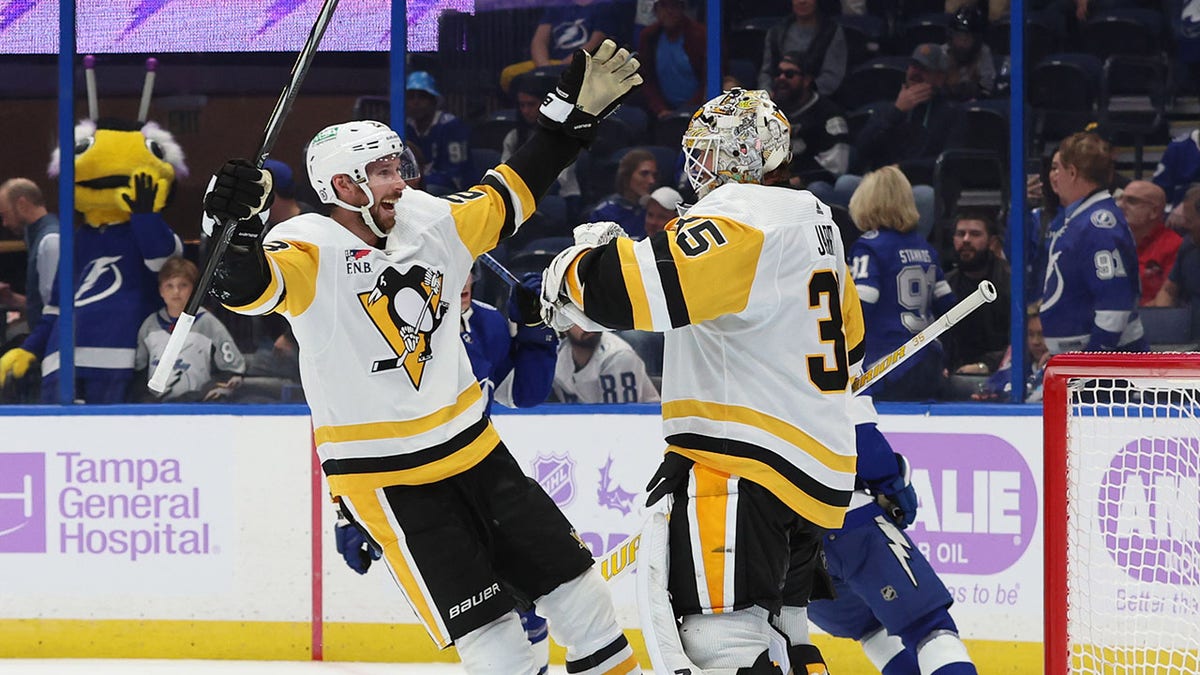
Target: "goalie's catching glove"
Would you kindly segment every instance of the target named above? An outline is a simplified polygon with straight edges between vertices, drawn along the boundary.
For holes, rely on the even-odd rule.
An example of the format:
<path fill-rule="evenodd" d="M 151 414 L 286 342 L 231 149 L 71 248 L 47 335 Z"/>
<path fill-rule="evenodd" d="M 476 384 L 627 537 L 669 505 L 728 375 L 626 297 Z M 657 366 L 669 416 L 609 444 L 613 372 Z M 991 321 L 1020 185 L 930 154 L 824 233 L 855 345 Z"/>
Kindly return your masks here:
<path fill-rule="evenodd" d="M 204 199 L 204 209 L 206 214 L 219 222 L 242 221 L 257 215 L 268 207 L 273 199 L 272 186 L 272 177 L 269 171 L 258 169 L 250 161 L 243 159 L 234 159 L 226 162 L 216 174 Z"/>
<path fill-rule="evenodd" d="M 337 552 L 342 555 L 349 567 L 359 574 L 366 574 L 373 562 L 381 557 L 381 553 L 367 538 L 358 525 L 341 517 L 335 524 L 335 538 Z"/>
<path fill-rule="evenodd" d="M 548 93 L 540 109 L 539 123 L 550 129 L 557 129 L 580 140 L 587 147 L 595 140 L 599 123 L 614 110 L 631 90 L 642 83 L 642 76 L 638 73 L 639 63 L 637 58 L 611 40 L 604 40 L 592 55 L 581 49 L 576 51 L 568 68 L 562 73 L 555 89 Z"/>

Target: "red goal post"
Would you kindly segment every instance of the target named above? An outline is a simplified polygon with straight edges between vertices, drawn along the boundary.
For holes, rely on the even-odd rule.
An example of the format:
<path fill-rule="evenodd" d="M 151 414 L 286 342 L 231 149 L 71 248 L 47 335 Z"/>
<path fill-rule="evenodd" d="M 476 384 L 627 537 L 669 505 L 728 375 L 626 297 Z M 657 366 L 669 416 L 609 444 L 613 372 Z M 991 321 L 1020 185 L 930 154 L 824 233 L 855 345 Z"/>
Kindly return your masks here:
<path fill-rule="evenodd" d="M 1073 353 L 1053 357 L 1044 376 L 1044 587 L 1045 673 L 1050 674 L 1200 673 L 1200 354 L 1158 353 Z"/>

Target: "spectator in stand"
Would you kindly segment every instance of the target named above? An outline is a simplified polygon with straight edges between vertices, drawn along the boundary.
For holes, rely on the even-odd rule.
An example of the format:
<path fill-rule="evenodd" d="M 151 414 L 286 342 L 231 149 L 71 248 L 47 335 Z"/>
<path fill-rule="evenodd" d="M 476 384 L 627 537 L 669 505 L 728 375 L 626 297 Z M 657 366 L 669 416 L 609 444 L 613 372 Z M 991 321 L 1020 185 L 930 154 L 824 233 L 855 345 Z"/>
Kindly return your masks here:
<path fill-rule="evenodd" d="M 1200 181 L 1200 128 L 1177 138 L 1171 141 L 1164 152 L 1151 180 L 1165 191 L 1167 204 L 1171 206 L 1171 213 L 1166 223 L 1170 228 L 1183 229 L 1183 212 L 1176 209 L 1184 193 L 1191 183 Z"/>
<path fill-rule="evenodd" d="M 706 45 L 705 26 L 686 15 L 687 4 L 685 0 L 655 0 L 654 7 L 656 21 L 642 32 L 639 44 L 639 54 L 644 74 L 643 92 L 650 112 L 660 118 L 679 110 L 693 110 L 705 101 Z"/>
<path fill-rule="evenodd" d="M 761 68 L 758 80 L 758 88 L 770 91 L 774 69 L 784 54 L 795 51 L 800 52 L 810 59 L 817 74 L 815 79 L 817 91 L 823 95 L 830 96 L 839 88 L 846 73 L 847 61 L 847 47 L 844 33 L 840 25 L 830 18 L 822 15 L 817 0 L 792 0 L 792 14 L 770 28 L 766 34 Z"/>
<path fill-rule="evenodd" d="M 516 99 L 519 114 L 516 127 L 505 136 L 502 143 L 501 161 L 506 162 L 520 146 L 526 142 L 537 127 L 539 108 L 548 90 L 539 87 L 535 80 L 522 79 L 517 86 Z M 581 190 L 576 169 L 577 164 L 573 163 L 560 173 L 548 194 L 557 194 L 562 197 L 566 205 L 566 223 L 574 223 L 581 209 Z"/>
<path fill-rule="evenodd" d="M 615 179 L 616 192 L 604 199 L 585 216 L 586 222 L 596 222 L 605 221 L 618 223 L 632 238 L 639 239 L 646 235 L 644 230 L 645 210 L 642 200 L 651 193 L 655 186 L 657 173 L 657 165 L 654 155 L 648 150 L 636 148 L 627 152 L 620 161 Z"/>
<path fill-rule="evenodd" d="M 1191 305 L 1193 313 L 1193 326 L 1200 314 L 1200 248 L 1197 244 L 1200 240 L 1200 183 L 1192 185 L 1184 194 L 1181 204 L 1177 207 L 1181 212 L 1186 235 L 1178 250 L 1175 262 L 1167 278 L 1155 299 L 1154 306 L 1164 307 Z"/>
<path fill-rule="evenodd" d="M 263 163 L 263 168 L 271 172 L 274 198 L 269 208 L 267 223 L 268 229 L 278 223 L 304 213 L 311 213 L 316 211 L 311 205 L 297 200 L 295 190 L 294 173 L 290 166 L 281 161 L 274 159 L 268 159 Z"/>
<path fill-rule="evenodd" d="M 443 195 L 455 192 L 467 186 L 469 163 L 469 129 L 463 121 L 450 113 L 440 110 L 441 97 L 433 77 L 426 71 L 415 71 L 408 75 L 406 83 L 406 141 L 420 148 L 425 161 L 421 168 L 424 190 L 435 195 Z"/>
<path fill-rule="evenodd" d="M 1141 287 L 1140 306 L 1147 306 L 1152 304 L 1173 266 L 1183 238 L 1164 224 L 1166 197 L 1162 188 L 1152 182 L 1139 180 L 1130 182 L 1121 192 L 1116 200 L 1132 231 L 1137 249 Z"/>
<path fill-rule="evenodd" d="M 937 254 L 916 231 L 918 217 L 911 186 L 897 167 L 889 166 L 866 175 L 850 201 L 849 210 L 856 227 L 863 233 L 852 246 L 849 254 L 850 266 L 862 305 L 865 325 L 865 363 L 873 363 L 906 342 L 954 305 L 956 298 L 943 277 Z M 934 343 L 903 363 L 867 391 L 878 400 L 924 400 L 935 398 L 942 389 L 942 350 L 940 344 Z"/>
<path fill-rule="evenodd" d="M 198 313 L 173 369 L 165 391 L 159 397 L 146 390 L 145 400 L 176 401 L 213 401 L 229 398 L 241 384 L 246 368 L 245 359 L 223 324 L 210 313 L 202 309 Z M 199 277 L 198 266 L 185 258 L 174 256 L 166 260 L 159 272 L 159 292 L 166 306 L 145 318 L 139 329 L 134 367 L 147 381 L 163 355 L 176 322 L 182 313 Z"/>
<path fill-rule="evenodd" d="M 841 108 L 827 97 L 821 95 L 814 87 L 815 67 L 799 52 L 788 52 L 779 59 L 771 91 L 772 98 L 787 117 L 790 124 L 792 160 L 791 165 L 792 185 L 799 186 L 819 181 L 830 184 L 847 171 L 850 157 L 850 143 L 849 128 Z"/>
<path fill-rule="evenodd" d="M 590 332 L 573 325 L 566 333 L 567 340 L 560 344 L 555 371 L 553 389 L 558 400 L 567 403 L 621 403 L 658 402 L 660 397 L 647 373 L 645 364 L 630 345 L 612 332 Z"/>
<path fill-rule="evenodd" d="M 665 185 L 656 189 L 644 200 L 645 210 L 644 228 L 645 236 L 649 237 L 664 230 L 668 223 L 678 217 L 678 207 L 682 200 L 682 196 L 672 188 Z"/>
<path fill-rule="evenodd" d="M 504 68 L 501 73 L 501 89 L 509 93 L 512 80 L 519 75 L 537 68 L 568 63 L 574 51 L 581 48 L 592 53 L 607 36 L 619 43 L 624 42 L 627 36 L 620 33 L 617 17 L 609 0 L 574 0 L 568 5 L 547 7 L 540 17 L 530 44 L 531 60 L 515 63 Z"/>
<path fill-rule="evenodd" d="M 966 101 L 990 97 L 995 90 L 996 72 L 991 50 L 984 40 L 986 21 L 982 11 L 974 6 L 967 5 L 958 9 L 951 21 L 946 51 L 950 58 L 951 65 L 947 78 L 947 93 L 954 100 Z"/>
<path fill-rule="evenodd" d="M 12 178 L 0 185 L 0 216 L 4 227 L 14 234 L 22 237 L 26 247 L 27 255 L 24 295 L 13 292 L 7 283 L 0 283 L 0 303 L 10 308 L 23 308 L 27 324 L 31 328 L 39 323 L 45 302 L 49 299 L 59 260 L 59 222 L 57 216 L 47 211 L 44 197 L 39 187 L 33 181 L 26 178 Z"/>
<path fill-rule="evenodd" d="M 1042 401 L 1042 391 L 1044 368 L 1050 357 L 1044 338 L 1041 321 L 1035 304 L 1027 308 L 1026 319 L 1025 395 L 1023 399 L 1027 402 Z M 972 395 L 972 400 L 983 401 L 995 401 L 1008 400 L 1011 389 L 1011 345 L 1006 351 L 1000 366 L 988 380 L 982 392 Z"/>
<path fill-rule="evenodd" d="M 946 340 L 947 363 L 951 372 L 968 375 L 987 375 L 996 371 L 1010 342 L 1010 304 L 1011 274 L 1008 262 L 993 253 L 1000 239 L 996 221 L 992 214 L 983 210 L 964 210 L 955 216 L 954 242 L 956 267 L 946 275 L 946 280 L 956 298 L 963 298 L 974 292 L 981 281 L 989 281 L 996 287 L 998 299 L 978 309 L 954 327 Z"/>
<path fill-rule="evenodd" d="M 1094 133 L 1080 132 L 1069 137 L 1061 143 L 1051 170 L 1050 182 L 1064 207 L 1051 232 L 1040 310 L 1045 341 L 1050 352 L 1055 354 L 1067 351 L 1146 351 L 1144 331 L 1137 312 L 1139 293 L 1136 246 L 1125 218 L 1107 189 L 1113 178 L 1113 158 L 1109 144 Z"/>

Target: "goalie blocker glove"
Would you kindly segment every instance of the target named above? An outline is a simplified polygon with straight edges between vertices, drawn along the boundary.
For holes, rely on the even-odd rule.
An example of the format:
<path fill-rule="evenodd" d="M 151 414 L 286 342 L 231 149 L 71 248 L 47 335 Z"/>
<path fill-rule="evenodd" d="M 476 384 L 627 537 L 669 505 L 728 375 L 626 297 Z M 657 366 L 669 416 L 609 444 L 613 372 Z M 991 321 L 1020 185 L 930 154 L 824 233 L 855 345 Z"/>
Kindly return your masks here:
<path fill-rule="evenodd" d="M 611 40 L 604 40 L 592 55 L 582 49 L 575 52 L 571 63 L 561 76 L 554 90 L 547 94 L 540 109 L 539 122 L 544 127 L 558 130 L 581 141 L 586 148 L 595 140 L 599 123 L 614 110 L 631 90 L 643 82 L 638 70 L 640 65 L 637 58 Z"/>

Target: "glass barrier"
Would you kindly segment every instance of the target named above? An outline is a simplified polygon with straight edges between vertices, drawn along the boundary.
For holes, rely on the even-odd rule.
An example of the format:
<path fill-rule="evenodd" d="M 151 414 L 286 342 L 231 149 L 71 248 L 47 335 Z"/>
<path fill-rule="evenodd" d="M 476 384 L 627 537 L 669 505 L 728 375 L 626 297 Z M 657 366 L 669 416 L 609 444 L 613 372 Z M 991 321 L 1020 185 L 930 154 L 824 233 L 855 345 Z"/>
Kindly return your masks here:
<path fill-rule="evenodd" d="M 1046 348 L 1068 348 L 1061 317 L 1052 317 L 1044 340 L 1037 307 L 1089 280 L 1066 276 L 1051 241 L 1066 218 L 1050 163 L 1061 140 L 1090 127 L 1113 149 L 1114 180 L 1100 180 L 1095 189 L 1123 189 L 1130 180 L 1149 181 L 1159 158 L 1171 152 L 1152 182 L 1138 182 L 1106 210 L 1133 232 L 1103 251 L 1073 250 L 1069 257 L 1111 261 L 1076 268 L 1108 284 L 1100 296 L 1136 292 L 1144 340 L 1151 348 L 1192 348 L 1186 273 L 1171 281 L 1175 248 L 1198 217 L 1186 198 L 1199 151 L 1171 138 L 1191 132 L 1199 109 L 1195 99 L 1197 22 L 1179 5 L 1152 1 L 963 3 L 960 0 L 414 0 L 402 5 L 345 2 L 336 11 L 271 154 L 275 191 L 269 226 L 295 214 L 329 209 L 311 186 L 304 148 L 322 127 L 352 119 L 373 119 L 407 130 L 403 134 L 422 172 L 411 186 L 445 196 L 472 186 L 508 156 L 532 129 L 538 105 L 574 50 L 607 36 L 640 52 L 647 83 L 601 126 L 596 141 L 562 174 L 522 229 L 492 253 L 517 277 L 540 269 L 569 241 L 573 225 L 602 218 L 619 222 L 634 237 L 660 229 L 696 196 L 685 173 L 679 142 L 695 108 L 727 87 L 766 88 L 791 123 L 790 176 L 785 180 L 820 196 L 839 224 L 851 270 L 866 296 L 867 364 L 888 353 L 987 278 L 1001 294 L 901 368 L 876 392 L 878 399 L 1021 400 L 1035 395 Z M 15 3 L 0 18 L 7 169 L 0 187 L 0 308 L 4 311 L 5 403 L 160 400 L 144 387 L 147 372 L 172 326 L 169 309 L 205 259 L 202 202 L 209 177 L 228 157 L 252 157 L 320 8 L 321 2 L 77 2 L 72 21 L 59 15 L 70 3 Z M 195 363 L 178 370 L 170 400 L 301 403 L 296 344 L 278 315 L 247 318 L 208 299 Z M 857 191 L 865 178 L 896 164 L 912 189 L 916 223 L 894 213 L 884 228 L 915 242 L 886 249 L 874 245 L 893 234 L 864 238 L 851 196 L 865 213 L 872 190 Z M 53 234 L 50 219 L 62 211 L 54 156 L 63 121 L 77 125 L 71 227 Z M 616 372 L 590 395 L 559 387 L 552 398 L 626 402 L 654 397 Z M 662 336 L 621 330 L 644 365 L 647 385 L 658 387 L 662 369 Z M 472 288 L 475 298 L 507 312 L 509 286 L 488 267 L 478 266 Z M 1125 314 L 1110 347 L 1139 348 L 1132 314 Z M 61 291 L 52 290 L 58 251 L 74 251 Z M 60 68 L 60 25 L 74 33 L 75 54 Z M 564 336 L 564 350 L 584 358 L 592 336 Z M 1089 314 L 1074 331 L 1102 345 Z M 1143 216 L 1139 199 L 1160 200 L 1155 217 Z M 56 322 L 75 337 L 60 348 Z M 901 251 L 921 251 L 920 260 L 900 262 Z M 70 81 L 70 98 L 59 97 L 61 80 Z M 55 373 L 73 372 L 70 388 Z M 71 312 L 57 298 L 75 296 Z"/>

